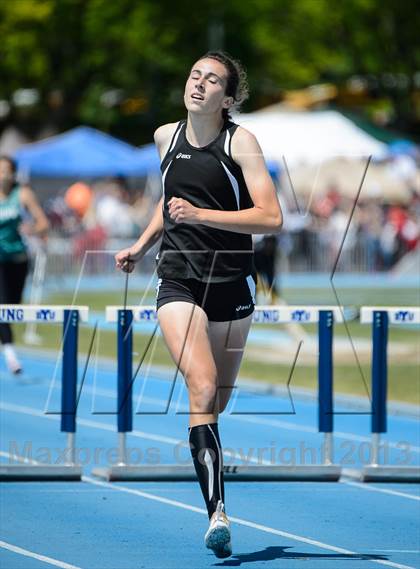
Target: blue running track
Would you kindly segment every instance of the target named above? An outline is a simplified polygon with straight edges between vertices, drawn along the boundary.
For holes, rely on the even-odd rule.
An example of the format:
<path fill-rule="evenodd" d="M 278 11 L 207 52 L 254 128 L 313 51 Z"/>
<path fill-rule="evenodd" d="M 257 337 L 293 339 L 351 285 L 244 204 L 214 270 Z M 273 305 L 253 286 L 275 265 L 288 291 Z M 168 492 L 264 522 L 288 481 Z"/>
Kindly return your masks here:
<path fill-rule="evenodd" d="M 198 483 L 107 483 L 95 478 L 91 469 L 116 460 L 116 371 L 112 363 L 100 362 L 89 371 L 79 404 L 76 446 L 84 471 L 83 482 L 4 483 L 1 488 L 1 507 L 0 568 L 5 569 L 34 569 L 52 567 L 91 569 L 164 569 L 175 568 L 204 569 L 208 567 L 342 569 L 368 569 L 376 567 L 420 568 L 420 491 L 416 484 L 363 484 L 344 478 L 338 483 L 226 483 L 227 510 L 232 522 L 234 555 L 226 560 L 218 560 L 204 547 L 203 537 L 207 527 L 207 518 Z M 288 397 L 259 394 L 240 389 L 228 413 L 219 420 L 226 464 L 243 463 L 309 464 L 320 461 L 322 439 L 317 430 L 317 409 L 315 401 L 305 398 L 294 398 L 295 413 Z M 23 359 L 25 373 L 20 377 L 11 377 L 0 365 L 1 461 L 8 462 L 13 453 L 38 461 L 61 461 L 66 438 L 59 430 L 59 376 L 54 380 L 55 361 L 52 355 L 36 356 L 26 355 Z M 132 461 L 140 464 L 190 462 L 187 442 L 186 393 L 181 380 L 177 381 L 169 409 L 165 414 L 171 387 L 170 374 L 163 375 L 156 372 L 146 380 L 140 376 L 134 389 L 134 404 L 137 409 L 133 430 L 127 441 Z M 369 415 L 351 414 L 335 416 L 335 458 L 344 468 L 357 469 L 369 460 Z M 384 439 L 382 459 L 391 464 L 419 465 L 420 461 L 420 426 L 415 417 L 389 416 L 388 432 Z"/>

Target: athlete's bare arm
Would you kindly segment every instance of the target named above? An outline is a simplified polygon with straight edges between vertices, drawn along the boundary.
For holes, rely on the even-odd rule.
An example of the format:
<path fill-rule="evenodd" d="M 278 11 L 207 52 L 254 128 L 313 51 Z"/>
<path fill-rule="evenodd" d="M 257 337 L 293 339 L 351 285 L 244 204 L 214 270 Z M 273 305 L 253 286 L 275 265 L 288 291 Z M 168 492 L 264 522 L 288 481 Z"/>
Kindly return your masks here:
<path fill-rule="evenodd" d="M 22 233 L 29 235 L 35 235 L 44 236 L 47 232 L 49 228 L 49 222 L 32 189 L 28 186 L 22 186 L 20 192 L 20 204 L 28 211 L 32 218 L 32 222 L 26 222 L 21 225 L 20 229 Z"/>
<path fill-rule="evenodd" d="M 154 140 L 158 150 L 161 159 L 162 161 L 167 152 L 169 148 L 170 143 L 174 134 L 179 123 L 178 122 L 174 123 L 169 123 L 161 126 L 155 131 L 154 136 Z"/>
<path fill-rule="evenodd" d="M 231 146 L 233 159 L 241 167 L 248 190 L 253 202 L 254 207 L 238 211 L 224 211 L 194 207 L 187 201 L 180 198 L 172 198 L 169 202 L 169 213 L 174 220 L 179 223 L 203 224 L 213 228 L 243 233 L 261 234 L 279 232 L 282 226 L 283 218 L 281 208 L 278 201 L 274 185 L 267 170 L 261 149 L 254 135 L 242 127 L 238 127 L 233 136 Z"/>
<path fill-rule="evenodd" d="M 134 268 L 134 263 L 140 260 L 156 242 L 160 239 L 163 229 L 163 198 L 161 198 L 156 207 L 154 213 L 150 222 L 138 240 L 130 247 L 119 252 L 115 255 L 116 267 L 121 269 L 127 272 L 131 272 Z M 178 123 L 172 123 L 161 126 L 155 131 L 154 138 L 161 159 L 165 156 L 174 132 Z"/>

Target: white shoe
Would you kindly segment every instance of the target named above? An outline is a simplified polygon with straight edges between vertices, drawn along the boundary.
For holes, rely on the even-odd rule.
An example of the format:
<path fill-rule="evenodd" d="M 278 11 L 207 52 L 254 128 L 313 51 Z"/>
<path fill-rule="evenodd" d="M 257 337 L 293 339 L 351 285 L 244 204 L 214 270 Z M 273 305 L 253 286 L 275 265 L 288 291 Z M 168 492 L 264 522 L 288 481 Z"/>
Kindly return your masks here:
<path fill-rule="evenodd" d="M 18 374 L 22 372 L 22 367 L 13 347 L 10 343 L 4 346 L 4 353 L 7 366 L 10 372 L 14 374 Z"/>
<path fill-rule="evenodd" d="M 212 549 L 217 558 L 228 558 L 232 553 L 231 538 L 230 523 L 224 511 L 224 506 L 223 502 L 219 500 L 215 511 L 210 521 L 210 525 L 205 537 L 205 544 L 207 548 Z"/>

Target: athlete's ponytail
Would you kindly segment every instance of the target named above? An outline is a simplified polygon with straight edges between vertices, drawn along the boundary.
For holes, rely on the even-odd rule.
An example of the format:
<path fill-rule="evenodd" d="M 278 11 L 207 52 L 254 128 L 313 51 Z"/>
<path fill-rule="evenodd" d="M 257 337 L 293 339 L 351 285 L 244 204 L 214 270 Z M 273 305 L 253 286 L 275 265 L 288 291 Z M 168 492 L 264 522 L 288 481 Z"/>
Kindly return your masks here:
<path fill-rule="evenodd" d="M 229 109 L 224 108 L 222 111 L 222 116 L 226 121 L 230 116 L 230 110 L 239 110 L 240 105 L 249 97 L 249 91 L 246 72 L 241 63 L 222 51 L 209 51 L 199 59 L 204 59 L 209 58 L 218 61 L 224 65 L 228 73 L 227 82 L 225 92 L 226 96 L 232 97 L 234 101 L 233 106 Z"/>

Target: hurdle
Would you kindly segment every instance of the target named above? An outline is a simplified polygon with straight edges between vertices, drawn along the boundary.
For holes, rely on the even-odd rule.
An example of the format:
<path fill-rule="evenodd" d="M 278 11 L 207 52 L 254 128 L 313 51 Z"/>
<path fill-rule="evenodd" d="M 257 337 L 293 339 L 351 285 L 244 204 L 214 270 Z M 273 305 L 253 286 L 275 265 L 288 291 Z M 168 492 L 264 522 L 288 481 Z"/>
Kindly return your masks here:
<path fill-rule="evenodd" d="M 318 431 L 324 435 L 322 464 L 310 465 L 230 465 L 224 467 L 224 478 L 228 481 L 339 481 L 342 468 L 335 464 L 333 458 L 333 322 L 343 322 L 342 312 L 338 306 L 257 306 L 253 314 L 253 324 L 281 324 L 295 322 L 302 324 L 318 323 L 318 402 L 319 406 L 318 419 Z M 126 443 L 126 436 L 132 429 L 132 324 L 136 322 L 151 321 L 157 324 L 157 314 L 154 306 L 106 306 L 106 321 L 117 323 L 118 361 L 118 411 L 117 416 L 119 459 L 118 464 L 94 469 L 93 475 L 109 481 L 187 481 L 196 480 L 196 474 L 193 466 L 179 465 L 132 465 L 127 462 Z"/>
<path fill-rule="evenodd" d="M 420 308 L 406 307 L 393 307 L 372 306 L 360 308 L 360 323 L 372 325 L 372 350 L 371 373 L 372 396 L 371 413 L 371 462 L 356 475 L 363 482 L 420 482 L 420 467 L 399 465 L 397 466 L 381 465 L 379 459 L 381 434 L 387 432 L 387 384 L 388 366 L 387 355 L 388 333 L 389 324 L 398 325 L 420 325 Z"/>
<path fill-rule="evenodd" d="M 76 481 L 81 480 L 82 471 L 80 466 L 76 464 L 75 447 L 77 387 L 77 377 L 78 331 L 79 321 L 87 322 L 89 310 L 87 306 L 35 305 L 0 305 L 0 322 L 15 323 L 63 323 L 62 344 L 61 400 L 61 418 L 60 431 L 66 433 L 66 463 L 62 465 L 48 464 L 31 461 L 20 464 L 8 464 L 0 463 L 0 481 Z"/>

